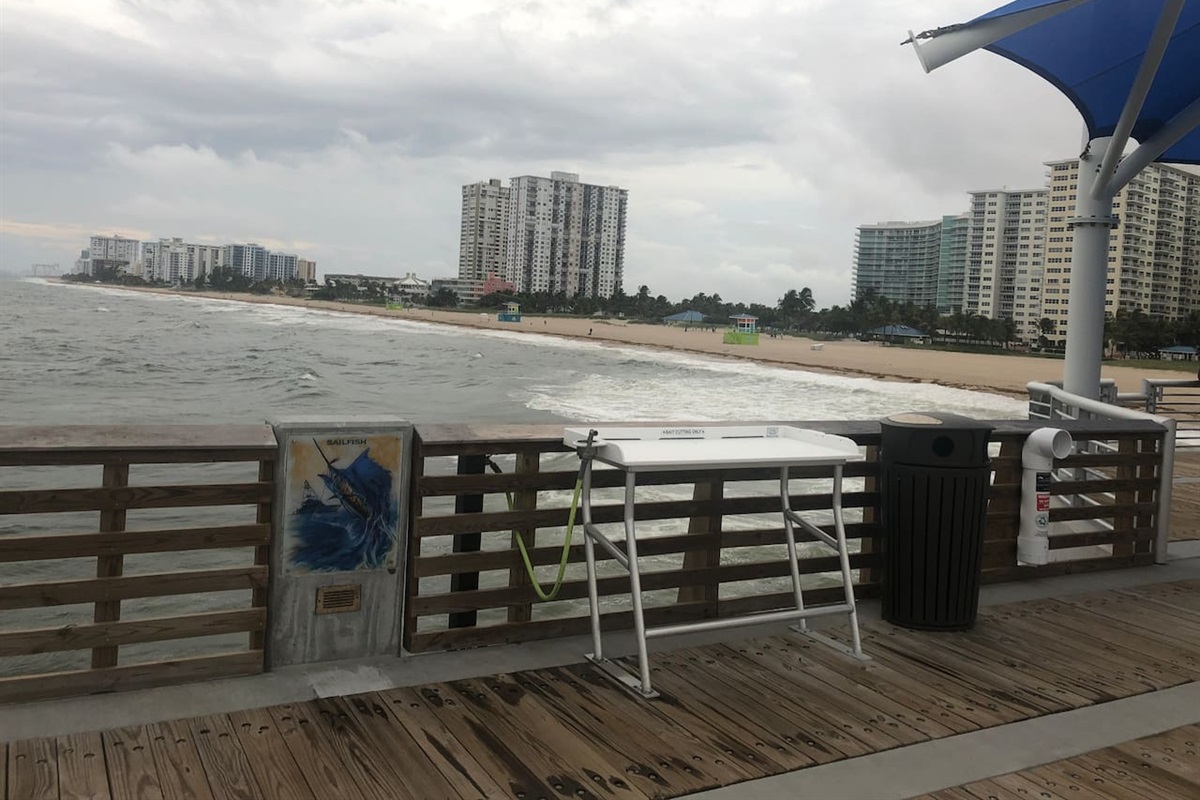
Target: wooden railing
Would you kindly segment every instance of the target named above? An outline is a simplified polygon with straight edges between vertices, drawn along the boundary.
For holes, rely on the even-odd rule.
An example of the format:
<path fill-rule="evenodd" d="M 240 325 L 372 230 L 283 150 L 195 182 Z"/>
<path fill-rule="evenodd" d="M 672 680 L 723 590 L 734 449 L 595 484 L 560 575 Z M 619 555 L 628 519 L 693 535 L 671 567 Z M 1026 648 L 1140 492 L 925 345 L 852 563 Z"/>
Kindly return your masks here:
<path fill-rule="evenodd" d="M 0 651 L 0 703 L 51 696 L 132 688 L 262 672 L 276 442 L 269 426 L 256 426 L 0 427 Z M 100 466 L 100 487 L 46 488 L 47 484 L 93 482 Z M 197 471 L 208 481 L 195 482 Z M 181 474 L 193 480 L 178 484 Z"/>
<path fill-rule="evenodd" d="M 262 671 L 277 446 L 269 426 L 80 427 L 42 429 L 0 426 L 0 703 L 254 673 Z M 553 579 L 561 550 L 578 459 L 561 444 L 562 426 L 432 426 L 418 426 L 414 442 L 403 644 L 413 652 L 535 640 L 583 633 L 589 628 L 581 530 L 572 539 L 567 577 L 555 601 L 537 603 L 515 544 L 515 532 L 524 537 L 543 583 Z M 785 608 L 792 602 L 774 470 L 701 471 L 655 473 L 639 481 L 638 518 L 647 621 L 658 624 Z M 991 437 L 997 448 L 984 544 L 983 580 L 990 582 L 1146 564 L 1153 562 L 1164 429 L 1151 421 L 1103 420 L 1062 423 L 1079 440 L 1108 445 L 1059 463 L 1085 477 L 1055 484 L 1054 494 L 1067 499 L 1050 512 L 1059 527 L 1050 546 L 1068 559 L 1037 568 L 1016 566 L 1021 445 L 1038 422 L 1000 421 Z M 844 503 L 858 597 L 872 597 L 880 589 L 879 423 L 861 421 L 800 423 L 851 438 L 863 448 L 867 459 L 848 467 Z M 630 627 L 627 578 L 601 549 L 599 587 L 606 629 Z M 830 486 L 821 470 L 794 470 L 792 506 L 830 524 Z M 803 551 L 801 567 L 811 604 L 835 599 L 836 559 L 816 548 Z M 595 470 L 594 521 L 621 527 L 620 476 L 613 470 Z"/>
<path fill-rule="evenodd" d="M 549 581 L 559 560 L 577 462 L 561 444 L 562 426 L 417 426 L 403 645 L 415 652 L 530 640 L 585 633 L 589 626 L 580 531 L 570 549 L 568 577 L 554 602 L 536 603 L 515 544 L 514 531 L 523 536 L 542 580 Z M 641 574 L 649 625 L 788 607 L 792 604 L 783 532 L 776 493 L 750 493 L 746 482 L 778 480 L 774 470 L 731 470 L 720 472 L 664 472 L 639 479 L 639 487 L 673 491 L 670 497 L 637 502 L 635 515 L 640 524 L 674 520 L 676 533 L 660 531 L 639 541 L 640 554 L 658 559 Z M 1150 422 L 1104 421 L 1064 424 L 1076 439 L 1116 443 L 1118 453 L 1072 456 L 1060 462 L 1063 467 L 1091 467 L 1099 477 L 1055 485 L 1056 495 L 1086 497 L 1084 503 L 1052 509 L 1051 519 L 1081 529 L 1054 536 L 1052 549 L 1070 554 L 1070 559 L 1039 567 L 1016 566 L 1021 478 L 1020 451 L 1026 436 L 1041 423 L 1001 420 L 991 438 L 998 445 L 984 543 L 983 581 L 992 582 L 1152 563 L 1163 428 Z M 863 447 L 868 460 L 849 466 L 844 500 L 858 597 L 871 597 L 879 591 L 880 561 L 878 422 L 803 422 L 804 426 L 847 436 Z M 629 628 L 628 578 L 601 570 L 599 584 L 605 629 Z M 792 497 L 793 508 L 818 512 L 831 506 L 828 483 Z M 598 495 L 593 514 L 596 523 L 619 523 L 623 513 L 616 494 Z M 801 572 L 809 577 L 837 570 L 836 559 L 822 553 L 801 558 Z M 838 592 L 812 577 L 805 579 L 808 602 L 832 600 Z M 621 477 L 614 471 L 596 470 L 592 484 L 599 489 L 620 486 Z M 482 473 L 484 455 L 503 465 L 503 474 Z M 794 478 L 818 478 L 822 472 L 793 470 Z"/>

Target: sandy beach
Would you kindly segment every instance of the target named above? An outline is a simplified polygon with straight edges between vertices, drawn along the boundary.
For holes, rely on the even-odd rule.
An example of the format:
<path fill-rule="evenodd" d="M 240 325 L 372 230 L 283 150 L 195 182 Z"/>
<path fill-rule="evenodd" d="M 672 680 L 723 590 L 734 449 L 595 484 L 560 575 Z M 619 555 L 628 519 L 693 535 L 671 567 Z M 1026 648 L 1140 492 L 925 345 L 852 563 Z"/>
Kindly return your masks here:
<path fill-rule="evenodd" d="M 394 310 L 344 303 L 278 296 L 182 291 L 158 288 L 110 287 L 120 289 L 363 314 L 464 327 L 566 337 L 759 361 L 784 367 L 894 381 L 928 383 L 1024 397 L 1027 382 L 1062 379 L 1062 360 L 1009 355 L 973 354 L 888 346 L 851 340 L 820 343 L 818 350 L 811 339 L 792 337 L 761 337 L 759 346 L 736 346 L 722 343 L 723 327 L 714 330 L 664 326 L 610 320 L 525 316 L 520 323 L 498 322 L 493 312 L 419 309 Z M 1165 370 L 1148 370 L 1105 365 L 1101 376 L 1116 380 L 1121 391 L 1138 391 L 1144 378 L 1187 378 L 1191 374 Z"/>

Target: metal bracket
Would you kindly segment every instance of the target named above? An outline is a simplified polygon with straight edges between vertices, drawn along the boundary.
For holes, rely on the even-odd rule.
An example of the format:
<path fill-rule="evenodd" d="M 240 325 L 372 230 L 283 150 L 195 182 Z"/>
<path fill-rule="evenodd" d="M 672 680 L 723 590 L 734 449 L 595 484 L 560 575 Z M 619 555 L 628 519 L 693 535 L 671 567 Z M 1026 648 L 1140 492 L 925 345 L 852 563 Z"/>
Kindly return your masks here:
<path fill-rule="evenodd" d="M 850 647 L 836 640 L 815 631 L 804 629 L 798 625 L 790 627 L 790 630 L 823 645 L 859 661 L 871 661 L 872 659 L 864 653 L 857 653 Z"/>
<path fill-rule="evenodd" d="M 627 691 L 636 696 L 645 699 L 654 699 L 660 697 L 660 693 L 652 689 L 648 692 L 643 689 L 640 679 L 633 675 L 611 660 L 604 658 L 598 658 L 589 653 L 585 658 L 605 675 L 614 681 Z"/>

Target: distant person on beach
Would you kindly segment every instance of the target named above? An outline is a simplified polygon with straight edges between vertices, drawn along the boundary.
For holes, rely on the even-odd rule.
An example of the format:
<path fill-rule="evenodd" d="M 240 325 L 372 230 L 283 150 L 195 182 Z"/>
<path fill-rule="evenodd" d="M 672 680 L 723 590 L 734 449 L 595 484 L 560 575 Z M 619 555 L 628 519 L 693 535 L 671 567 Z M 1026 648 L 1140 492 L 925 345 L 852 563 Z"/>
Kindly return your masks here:
<path fill-rule="evenodd" d="M 588 335 L 591 336 L 593 331 L 593 329 L 591 328 L 589 328 Z"/>

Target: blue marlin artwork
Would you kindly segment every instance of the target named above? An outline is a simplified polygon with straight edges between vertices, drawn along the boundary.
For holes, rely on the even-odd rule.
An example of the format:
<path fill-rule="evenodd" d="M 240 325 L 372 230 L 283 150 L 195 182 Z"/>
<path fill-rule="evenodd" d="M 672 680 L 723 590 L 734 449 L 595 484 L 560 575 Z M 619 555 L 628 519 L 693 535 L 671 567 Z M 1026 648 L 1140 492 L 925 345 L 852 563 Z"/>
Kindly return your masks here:
<path fill-rule="evenodd" d="M 364 449 L 344 466 L 338 465 L 342 459 L 328 457 L 317 441 L 312 440 L 326 468 L 317 475 L 326 492 L 317 491 L 309 480 L 304 480 L 302 500 L 291 514 L 291 526 L 295 543 L 290 556 L 292 565 L 314 571 L 348 571 L 383 567 L 393 549 L 398 518 L 398 501 L 393 486 L 393 473 L 370 456 L 369 448 Z"/>

